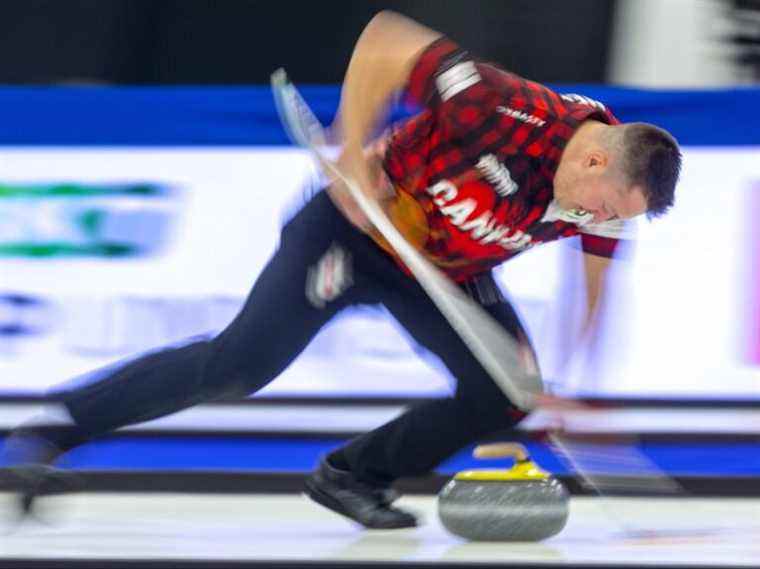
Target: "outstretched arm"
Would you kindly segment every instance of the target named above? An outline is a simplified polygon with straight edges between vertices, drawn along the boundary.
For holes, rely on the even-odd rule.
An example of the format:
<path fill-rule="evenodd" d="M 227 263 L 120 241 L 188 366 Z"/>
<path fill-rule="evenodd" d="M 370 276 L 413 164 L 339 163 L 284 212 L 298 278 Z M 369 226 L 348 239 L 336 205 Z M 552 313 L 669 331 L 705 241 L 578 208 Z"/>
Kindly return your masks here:
<path fill-rule="evenodd" d="M 599 301 L 603 294 L 606 278 L 612 259 L 584 252 L 583 259 L 586 287 L 586 311 L 581 334 L 585 336 L 593 332 L 596 323 L 596 319 L 599 308 Z"/>

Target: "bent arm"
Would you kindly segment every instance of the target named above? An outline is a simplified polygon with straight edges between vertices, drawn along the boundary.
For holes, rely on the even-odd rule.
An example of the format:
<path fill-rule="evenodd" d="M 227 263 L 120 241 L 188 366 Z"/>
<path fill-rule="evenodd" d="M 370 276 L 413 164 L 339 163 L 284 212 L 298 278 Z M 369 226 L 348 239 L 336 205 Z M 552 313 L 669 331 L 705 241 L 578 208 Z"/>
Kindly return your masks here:
<path fill-rule="evenodd" d="M 418 56 L 426 47 L 439 38 L 441 34 L 401 15 L 388 11 L 382 11 L 372 19 L 361 34 L 354 49 L 343 84 L 340 107 L 340 121 L 346 152 L 359 153 L 394 93 L 402 89 L 405 85 Z"/>
<path fill-rule="evenodd" d="M 364 152 L 364 145 L 394 94 L 404 88 L 419 56 L 427 46 L 440 37 L 438 33 L 396 13 L 385 11 L 376 15 L 365 28 L 355 46 L 344 81 L 336 126 L 341 138 L 343 148 L 338 163 L 342 171 L 357 183 L 366 195 L 378 201 L 393 198 L 394 190 L 377 181 L 381 177 L 379 163 L 376 158 L 369 162 Z M 331 199 L 347 219 L 361 230 L 367 231 L 371 224 L 340 181 L 334 181 L 327 189 Z"/>

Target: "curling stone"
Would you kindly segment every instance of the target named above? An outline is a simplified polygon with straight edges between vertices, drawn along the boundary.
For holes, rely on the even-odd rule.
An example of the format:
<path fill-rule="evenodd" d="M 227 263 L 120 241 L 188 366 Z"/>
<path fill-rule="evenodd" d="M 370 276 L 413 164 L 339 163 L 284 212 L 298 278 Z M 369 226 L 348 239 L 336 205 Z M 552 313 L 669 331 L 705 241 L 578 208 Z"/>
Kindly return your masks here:
<path fill-rule="evenodd" d="M 539 541 L 557 534 L 565 527 L 569 513 L 569 495 L 562 484 L 536 465 L 522 445 L 510 443 L 501 443 L 478 446 L 473 453 L 476 458 L 489 458 L 512 457 L 516 464 L 509 470 L 474 470 L 461 472 L 448 482 L 438 495 L 438 515 L 443 525 L 449 532 L 473 541 Z"/>

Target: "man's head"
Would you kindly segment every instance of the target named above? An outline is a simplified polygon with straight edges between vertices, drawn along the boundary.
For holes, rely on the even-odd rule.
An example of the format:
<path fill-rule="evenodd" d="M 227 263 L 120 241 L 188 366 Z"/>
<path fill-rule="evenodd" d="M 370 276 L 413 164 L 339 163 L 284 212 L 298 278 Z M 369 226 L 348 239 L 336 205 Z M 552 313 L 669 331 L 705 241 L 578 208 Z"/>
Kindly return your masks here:
<path fill-rule="evenodd" d="M 632 123 L 621 125 L 608 125 L 595 121 L 588 121 L 581 126 L 566 146 L 554 179 L 554 194 L 562 209 L 593 214 L 595 223 L 616 218 L 629 218 L 646 213 L 650 218 L 662 215 L 673 205 L 675 188 L 681 168 L 681 155 L 677 142 L 667 131 L 646 123 Z"/>

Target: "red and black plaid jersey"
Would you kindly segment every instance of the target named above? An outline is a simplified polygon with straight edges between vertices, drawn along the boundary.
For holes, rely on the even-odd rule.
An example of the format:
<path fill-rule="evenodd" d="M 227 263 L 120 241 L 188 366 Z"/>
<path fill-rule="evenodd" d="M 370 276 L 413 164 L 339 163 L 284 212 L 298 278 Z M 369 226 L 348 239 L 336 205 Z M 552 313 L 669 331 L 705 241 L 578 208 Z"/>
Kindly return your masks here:
<path fill-rule="evenodd" d="M 533 246 L 582 233 L 584 251 L 610 257 L 615 249 L 617 221 L 589 226 L 559 209 L 553 198 L 553 180 L 563 148 L 584 120 L 593 119 L 614 125 L 619 122 L 602 104 L 578 95 L 561 95 L 542 85 L 484 63 L 477 62 L 448 38 L 436 40 L 421 55 L 412 70 L 407 88 L 408 98 L 423 109 L 417 116 L 392 127 L 384 141 L 383 168 L 397 190 L 398 200 L 388 209 L 396 224 L 426 255 L 458 282 L 487 270 Z"/>

